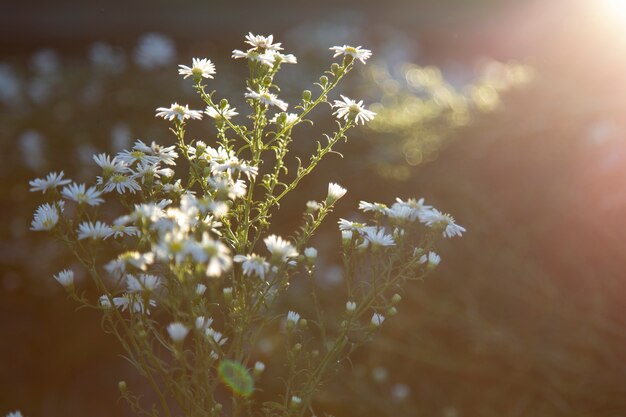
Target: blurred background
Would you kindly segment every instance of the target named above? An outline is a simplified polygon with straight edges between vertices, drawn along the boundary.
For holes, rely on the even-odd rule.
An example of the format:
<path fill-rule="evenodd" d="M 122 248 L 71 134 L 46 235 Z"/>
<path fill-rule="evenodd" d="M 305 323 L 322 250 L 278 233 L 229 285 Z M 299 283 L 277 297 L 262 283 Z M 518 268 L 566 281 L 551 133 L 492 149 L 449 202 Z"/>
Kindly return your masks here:
<path fill-rule="evenodd" d="M 626 0 L 424 0 L 280 2 L 158 1 L 148 2 L 41 0 L 3 5 L 0 20 L 0 204 L 3 219 L 0 228 L 0 415 L 18 407 L 26 417 L 131 416 L 127 406 L 117 399 L 117 380 L 126 379 L 131 387 L 143 384 L 121 357 L 116 341 L 102 333 L 96 313 L 77 311 L 51 276 L 72 260 L 54 241 L 27 230 L 39 197 L 28 192 L 27 181 L 61 169 L 72 179 L 87 181 L 97 173 L 90 157 L 95 152 L 115 153 L 138 139 L 172 142 L 164 123 L 154 120 L 154 108 L 176 101 L 200 107 L 199 99 L 175 71 L 177 64 L 208 56 L 217 64 L 216 88 L 233 102 L 242 101 L 244 65 L 230 61 L 230 51 L 242 48 L 246 33 L 273 34 L 300 63 L 284 69 L 279 78 L 287 102 L 313 83 L 330 61 L 330 45 L 359 44 L 375 52 L 370 64 L 351 75 L 341 91 L 368 102 L 380 116 L 339 149 L 346 157 L 326 159 L 318 174 L 282 206 L 278 232 L 290 233 L 296 228 L 305 200 L 323 196 L 329 179 L 350 189 L 317 241 L 324 278 L 320 290 L 329 303 L 342 302 L 332 296 L 342 284 L 335 257 L 323 250 L 337 240 L 336 218 L 352 216 L 359 200 L 390 203 L 396 197 L 419 197 L 454 216 L 469 231 L 437 248 L 444 262 L 426 281 L 408 286 L 397 314 L 374 344 L 362 349 L 318 397 L 318 408 L 338 416 L 412 416 L 447 417 L 482 416 L 626 416 L 626 245 L 623 238 L 626 220 Z M 212 132 L 204 121 L 192 133 L 210 144 Z M 332 125 L 327 111 L 313 115 L 320 130 Z M 306 303 L 306 293 L 296 288 L 289 303 Z M 303 154 L 309 149 L 305 138 L 296 145 Z"/>

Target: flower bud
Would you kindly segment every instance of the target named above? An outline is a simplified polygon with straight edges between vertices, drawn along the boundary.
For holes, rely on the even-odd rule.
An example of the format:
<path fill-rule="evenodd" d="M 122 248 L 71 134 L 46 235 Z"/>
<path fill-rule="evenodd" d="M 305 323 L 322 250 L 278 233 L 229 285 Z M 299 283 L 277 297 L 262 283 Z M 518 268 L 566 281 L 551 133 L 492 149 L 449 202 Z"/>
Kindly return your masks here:
<path fill-rule="evenodd" d="M 300 328 L 305 329 L 307 327 L 308 323 L 306 319 L 301 319 L 298 324 Z"/>
<path fill-rule="evenodd" d="M 355 311 L 357 306 L 356 302 L 352 301 L 348 301 L 347 303 L 346 301 L 346 311 L 351 314 L 352 313 Z"/>
<path fill-rule="evenodd" d="M 374 313 L 371 319 L 371 326 L 375 328 L 379 327 L 384 322 L 385 318 L 382 314 L 376 313 Z"/>
<path fill-rule="evenodd" d="M 302 348 L 302 344 L 298 343 L 296 343 L 293 347 L 293 351 L 295 352 L 299 352 Z"/>
<path fill-rule="evenodd" d="M 126 382 L 122 380 L 118 382 L 118 389 L 122 394 L 126 392 L 127 388 L 127 386 Z"/>
<path fill-rule="evenodd" d="M 318 253 L 316 249 L 312 247 L 307 247 L 309 248 L 305 248 L 304 253 L 307 263 L 312 267 L 315 263 Z"/>
<path fill-rule="evenodd" d="M 293 395 L 290 400 L 290 405 L 292 408 L 296 408 L 300 405 L 302 401 L 300 397 Z"/>
<path fill-rule="evenodd" d="M 387 311 L 387 316 L 391 317 L 396 315 L 398 312 L 396 308 L 392 306 Z"/>
<path fill-rule="evenodd" d="M 328 77 L 324 76 L 321 76 L 320 79 L 320 84 L 325 88 L 328 83 Z"/>
<path fill-rule="evenodd" d="M 331 71 L 336 77 L 340 72 L 340 67 L 337 63 L 333 63 L 331 66 Z"/>
<path fill-rule="evenodd" d="M 221 99 L 219 105 L 222 110 L 227 108 L 228 106 L 228 100 L 226 99 Z"/>
<path fill-rule="evenodd" d="M 399 303 L 402 299 L 402 297 L 397 293 L 392 296 L 391 301 L 392 305 L 395 305 Z"/>
<path fill-rule="evenodd" d="M 309 90 L 304 90 L 302 96 L 303 101 L 305 102 L 309 102 L 311 99 L 311 91 Z"/>
<path fill-rule="evenodd" d="M 254 368 L 253 372 L 256 377 L 259 377 L 263 372 L 265 368 L 265 364 L 263 362 L 259 361 L 257 361 L 254 366 Z"/>

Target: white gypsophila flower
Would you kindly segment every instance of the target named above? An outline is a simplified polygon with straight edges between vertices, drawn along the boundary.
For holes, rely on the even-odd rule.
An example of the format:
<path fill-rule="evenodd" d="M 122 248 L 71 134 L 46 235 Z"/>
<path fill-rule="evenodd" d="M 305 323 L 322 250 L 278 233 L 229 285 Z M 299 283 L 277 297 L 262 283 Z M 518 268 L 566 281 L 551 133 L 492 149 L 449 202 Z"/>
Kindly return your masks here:
<path fill-rule="evenodd" d="M 121 161 L 115 156 L 112 160 L 110 156 L 104 153 L 97 155 L 93 155 L 93 159 L 98 166 L 100 166 L 103 172 L 103 177 L 98 177 L 98 184 L 102 184 L 104 177 L 108 178 L 112 175 L 125 173 L 129 171 L 129 167 L 125 163 Z"/>
<path fill-rule="evenodd" d="M 59 220 L 59 212 L 56 206 L 45 203 L 37 208 L 32 221 L 30 230 L 37 231 L 48 231 L 55 227 Z"/>
<path fill-rule="evenodd" d="M 131 293 L 134 292 L 141 292 L 143 291 L 150 292 L 154 291 L 160 287 L 161 283 L 160 278 L 154 275 L 148 274 L 140 274 L 138 278 L 131 274 L 127 274 L 126 276 L 127 292 Z"/>
<path fill-rule="evenodd" d="M 444 227 L 442 234 L 444 238 L 450 238 L 456 236 L 461 236 L 467 230 L 461 226 L 456 224 L 454 219 L 451 215 L 442 213 L 436 209 L 432 209 L 425 214 L 421 220 L 429 227 Z"/>
<path fill-rule="evenodd" d="M 328 204 L 331 204 L 335 202 L 346 194 L 347 190 L 339 185 L 335 183 L 329 183 L 328 186 L 328 191 L 327 198 L 326 200 Z"/>
<path fill-rule="evenodd" d="M 54 189 L 59 186 L 65 185 L 70 183 L 72 181 L 69 179 L 63 179 L 64 173 L 62 170 L 60 173 L 53 172 L 48 174 L 44 180 L 39 178 L 28 182 L 31 187 L 29 191 L 34 192 L 41 191 L 45 194 L 47 190 Z"/>
<path fill-rule="evenodd" d="M 378 313 L 374 313 L 371 319 L 371 324 L 375 327 L 379 327 L 384 322 L 385 318 L 383 315 Z"/>
<path fill-rule="evenodd" d="M 60 284 L 64 287 L 67 288 L 72 286 L 74 282 L 74 274 L 72 270 L 66 269 L 53 276 L 54 279 Z"/>
<path fill-rule="evenodd" d="M 195 110 L 190 110 L 188 105 L 180 105 L 176 102 L 171 104 L 169 108 L 164 107 L 160 107 L 156 109 L 156 117 L 162 117 L 167 120 L 171 121 L 177 119 L 182 122 L 188 119 L 194 119 L 198 120 L 202 118 L 202 112 Z"/>
<path fill-rule="evenodd" d="M 174 60 L 176 55 L 176 51 L 174 43 L 171 39 L 161 34 L 155 33 L 149 33 L 140 38 L 134 54 L 135 62 L 144 69 L 152 69 L 165 66 L 171 64 Z"/>
<path fill-rule="evenodd" d="M 79 224 L 78 235 L 78 239 L 80 240 L 88 238 L 93 240 L 104 239 L 108 238 L 112 233 L 112 228 L 103 222 L 97 220 L 95 224 L 89 221 L 90 222 L 83 222 Z"/>
<path fill-rule="evenodd" d="M 385 233 L 385 229 L 378 229 L 374 227 L 370 227 L 365 229 L 364 237 L 374 246 L 383 246 L 383 247 L 396 245 L 392 236 Z"/>
<path fill-rule="evenodd" d="M 286 111 L 288 107 L 288 103 L 277 98 L 275 94 L 270 93 L 266 90 L 260 90 L 258 93 L 248 87 L 248 93 L 245 93 L 245 97 L 255 100 L 259 100 L 262 104 L 275 106 L 279 108 L 283 111 Z"/>
<path fill-rule="evenodd" d="M 318 254 L 318 250 L 312 247 L 309 247 L 304 249 L 304 255 L 309 261 L 313 261 L 317 258 Z"/>
<path fill-rule="evenodd" d="M 428 266 L 432 268 L 432 267 L 436 267 L 440 262 L 441 261 L 441 257 L 436 253 L 432 251 L 429 251 L 429 253 L 425 254 L 420 257 L 419 263 L 423 264 L 428 262 Z"/>
<path fill-rule="evenodd" d="M 270 268 L 270 264 L 266 261 L 264 257 L 254 254 L 248 255 L 236 255 L 233 259 L 233 261 L 242 264 L 242 268 L 244 275 L 249 276 L 255 274 L 261 279 L 265 279 L 265 277 Z"/>
<path fill-rule="evenodd" d="M 346 304 L 346 311 L 350 313 L 354 312 L 355 311 L 357 306 L 356 302 L 352 301 L 347 301 Z"/>
<path fill-rule="evenodd" d="M 207 286 L 201 283 L 196 285 L 195 293 L 200 296 L 205 294 L 204 293 L 206 292 L 207 288 Z"/>
<path fill-rule="evenodd" d="M 245 38 L 247 40 L 244 42 L 255 48 L 262 50 L 267 50 L 278 51 L 282 50 L 281 43 L 273 43 L 273 35 L 265 36 L 255 35 L 250 32 Z"/>
<path fill-rule="evenodd" d="M 103 177 L 98 177 L 97 183 L 104 186 L 103 192 L 107 193 L 115 190 L 118 194 L 123 194 L 127 191 L 133 194 L 137 191 L 141 191 L 141 187 L 137 181 L 131 177 L 120 173 L 115 173 L 109 177 L 105 185 Z"/>
<path fill-rule="evenodd" d="M 61 193 L 63 197 L 76 202 L 79 204 L 86 204 L 92 206 L 96 206 L 104 202 L 104 199 L 100 198 L 102 192 L 98 191 L 96 187 L 92 187 L 86 188 L 85 184 L 80 184 L 74 183 L 64 187 Z"/>
<path fill-rule="evenodd" d="M 207 263 L 206 275 L 209 277 L 218 277 L 222 275 L 222 273 L 230 269 L 232 265 L 232 259 L 230 255 L 230 249 L 218 240 L 212 239 L 207 232 L 203 233 L 201 242 L 197 243 L 191 250 L 192 257 L 199 263 Z"/>
<path fill-rule="evenodd" d="M 121 50 L 118 50 L 109 44 L 102 42 L 96 42 L 90 46 L 88 53 L 89 59 L 93 67 L 97 70 L 101 70 L 112 73 L 120 73 L 124 71 L 126 64 L 125 56 Z"/>
<path fill-rule="evenodd" d="M 206 109 L 205 113 L 210 117 L 217 120 L 228 120 L 235 116 L 239 114 L 236 110 L 236 108 L 232 108 L 227 104 L 222 108 L 217 109 L 208 105 Z"/>
<path fill-rule="evenodd" d="M 14 411 L 7 414 L 6 417 L 23 417 L 22 413 L 19 411 Z"/>
<path fill-rule="evenodd" d="M 336 46 L 328 48 L 336 53 L 332 56 L 335 57 L 342 55 L 347 56 L 351 56 L 355 59 L 357 59 L 364 64 L 367 59 L 371 57 L 372 54 L 370 50 L 365 49 L 360 46 L 356 47 L 346 45 L 341 46 Z"/>
<path fill-rule="evenodd" d="M 363 101 L 361 100 L 357 102 L 345 96 L 341 95 L 343 101 L 339 100 L 335 100 L 332 107 L 338 109 L 332 113 L 338 117 L 336 118 L 342 118 L 346 121 L 354 120 L 356 124 L 364 124 L 374 119 L 376 113 L 372 111 L 365 109 L 363 105 Z"/>
<path fill-rule="evenodd" d="M 297 313 L 293 311 L 288 311 L 287 317 L 287 321 L 288 325 L 290 322 L 292 325 L 296 325 L 299 321 L 300 319 L 300 315 Z"/>
<path fill-rule="evenodd" d="M 386 214 L 388 209 L 386 205 L 381 203 L 371 203 L 364 201 L 360 201 L 358 208 L 363 211 L 366 212 L 372 212 L 380 214 Z"/>
<path fill-rule="evenodd" d="M 167 331 L 171 339 L 175 342 L 181 342 L 185 339 L 189 332 L 189 329 L 183 324 L 179 322 L 172 322 L 167 327 Z"/>
<path fill-rule="evenodd" d="M 260 53 L 253 48 L 247 51 L 235 50 L 232 51 L 232 58 L 237 59 L 246 59 L 252 62 L 258 62 L 271 67 L 274 63 L 268 60 L 272 58 L 264 53 Z"/>
<path fill-rule="evenodd" d="M 195 325 L 196 329 L 201 330 L 209 328 L 212 324 L 214 320 L 210 317 L 198 316 L 195 320 Z"/>
<path fill-rule="evenodd" d="M 216 73 L 215 66 L 209 59 L 203 58 L 202 59 L 196 58 L 192 58 L 192 66 L 190 67 L 183 65 L 179 65 L 179 69 L 178 71 L 179 75 L 184 75 L 185 80 L 188 76 L 192 76 L 195 78 L 208 78 L 212 79 L 214 74 Z"/>
<path fill-rule="evenodd" d="M 279 260 L 282 262 L 287 262 L 289 258 L 298 256 L 298 253 L 293 245 L 289 242 L 276 235 L 271 235 L 264 239 L 264 243 L 265 243 L 268 250 L 272 255 L 272 260 Z"/>

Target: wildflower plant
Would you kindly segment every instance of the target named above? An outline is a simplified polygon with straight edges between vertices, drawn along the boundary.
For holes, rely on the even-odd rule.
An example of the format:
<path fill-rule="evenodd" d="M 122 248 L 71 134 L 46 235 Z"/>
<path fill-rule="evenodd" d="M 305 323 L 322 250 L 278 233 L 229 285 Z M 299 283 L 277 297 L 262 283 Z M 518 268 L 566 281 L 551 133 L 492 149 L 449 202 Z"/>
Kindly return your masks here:
<path fill-rule="evenodd" d="M 453 218 L 416 199 L 398 200 L 390 206 L 362 201 L 359 208 L 372 219 L 368 224 L 339 219 L 346 292 L 340 306 L 321 306 L 315 291 L 317 249 L 307 245 L 347 189 L 331 182 L 326 196 L 306 203 L 301 226 L 287 239 L 272 232 L 272 214 L 286 196 L 326 157 L 354 126 L 371 121 L 376 115 L 360 102 L 344 96 L 333 102 L 328 97 L 345 75 L 371 57 L 367 49 L 344 46 L 330 48 L 339 59 L 320 77 L 315 94 L 306 89 L 288 114 L 289 104 L 279 98 L 275 77 L 283 64 L 297 63 L 272 37 L 248 34 L 246 51 L 234 50 L 233 58 L 247 60 L 249 71 L 244 94 L 249 111 L 238 111 L 208 86 L 219 73 L 210 59 L 194 59 L 191 66 L 179 65 L 179 75 L 191 79 L 205 110 L 194 110 L 176 103 L 157 109 L 156 115 L 169 122 L 175 143 L 164 145 L 137 140 L 132 148 L 113 156 L 102 154 L 93 157 L 101 172 L 92 185 L 78 184 L 56 172 L 31 182 L 31 192 L 42 192 L 46 201 L 35 212 L 31 230 L 48 232 L 63 242 L 90 276 L 99 293 L 94 298 L 80 288 L 69 268 L 53 276 L 79 305 L 101 311 L 104 330 L 118 338 L 128 360 L 147 381 L 159 402 L 145 405 L 122 380 L 119 384 L 120 394 L 137 414 L 155 416 L 209 416 L 232 415 L 297 416 L 314 415 L 313 397 L 333 371 L 395 314 L 404 282 L 424 278 L 441 260 L 432 249 L 436 238 L 461 235 L 465 230 Z M 323 102 L 333 107 L 337 128 L 321 141 L 306 163 L 299 159 L 294 173 L 287 169 L 286 159 L 298 125 L 308 121 L 306 116 Z M 284 376 L 283 393 L 271 401 L 260 401 L 259 394 L 267 368 L 259 346 L 262 335 L 277 331 L 284 341 L 283 366 L 271 372 Z M 311 282 L 313 306 L 307 309 L 281 304 L 285 292 L 295 280 Z M 215 134 L 210 143 L 186 136 L 187 124 L 206 117 L 211 118 Z M 111 260 L 106 249 L 117 252 Z"/>

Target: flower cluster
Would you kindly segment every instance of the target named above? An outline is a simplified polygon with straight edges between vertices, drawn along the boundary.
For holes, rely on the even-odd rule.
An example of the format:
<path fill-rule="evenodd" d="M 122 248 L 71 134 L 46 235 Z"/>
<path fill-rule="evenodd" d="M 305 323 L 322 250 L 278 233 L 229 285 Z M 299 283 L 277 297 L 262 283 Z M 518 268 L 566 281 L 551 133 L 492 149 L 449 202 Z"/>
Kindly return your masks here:
<path fill-rule="evenodd" d="M 77 183 L 56 172 L 30 182 L 31 191 L 42 193 L 47 201 L 37 208 L 30 229 L 50 232 L 63 241 L 83 265 L 101 295 L 94 301 L 80 293 L 71 268 L 53 275 L 77 303 L 102 310 L 104 327 L 117 336 L 140 373 L 150 380 L 160 399 L 175 392 L 173 400 L 185 415 L 219 415 L 222 405 L 214 394 L 217 384 L 199 390 L 218 375 L 225 386 L 232 390 L 236 408 L 247 401 L 266 365 L 257 360 L 262 333 L 279 317 L 286 318 L 284 337 L 295 344 L 287 359 L 294 374 L 309 373 L 315 377 L 285 386 L 284 404 L 275 403 L 272 415 L 292 415 L 294 409 L 304 410 L 310 407 L 312 396 L 331 367 L 345 359 L 342 343 L 350 337 L 361 344 L 397 310 L 398 293 L 388 300 L 385 294 L 409 279 L 425 275 L 441 260 L 431 249 L 435 232 L 451 238 L 466 231 L 455 220 L 418 200 L 399 200 L 391 206 L 361 202 L 360 208 L 375 215 L 373 225 L 339 220 L 348 276 L 363 276 L 361 284 L 350 277 L 344 319 L 339 327 L 326 330 L 336 336 L 336 342 L 324 344 L 324 356 L 300 356 L 312 336 L 307 328 L 307 309 L 288 310 L 278 303 L 298 271 L 314 276 L 318 250 L 306 245 L 347 190 L 336 183 L 329 183 L 325 198 L 307 203 L 301 228 L 287 239 L 271 232 L 273 209 L 327 156 L 352 127 L 371 121 L 376 116 L 360 102 L 343 96 L 332 104 L 339 128 L 324 137 L 306 163 L 300 162 L 294 174 L 285 165 L 295 127 L 319 104 L 328 103 L 329 94 L 357 62 L 365 63 L 372 53 L 360 47 L 333 47 L 336 56 L 345 57 L 320 76 L 317 95 L 305 89 L 294 113 L 284 113 L 290 104 L 278 98 L 274 78 L 282 63 L 297 63 L 271 36 L 247 34 L 245 42 L 251 48 L 233 51 L 233 57 L 248 59 L 250 73 L 243 96 L 250 107 L 247 125 L 232 122 L 239 113 L 223 98 L 218 100 L 215 92 L 208 93 L 206 83 L 217 75 L 216 67 L 208 58 L 193 58 L 191 66 L 179 65 L 179 75 L 191 79 L 206 111 L 194 110 L 178 103 L 156 109 L 156 116 L 169 121 L 175 144 L 164 146 L 137 140 L 132 147 L 113 156 L 102 153 L 92 158 L 102 170 L 92 184 Z M 186 124 L 202 118 L 208 114 L 216 131 L 215 138 L 190 140 L 186 134 Z M 122 383 L 121 394 L 138 411 L 151 416 Z M 166 399 L 160 405 L 166 415 L 172 415 Z M 426 229 L 420 242 L 418 224 Z M 162 348 L 173 355 L 168 362 Z M 365 281 L 384 280 L 372 286 Z M 358 271 L 359 264 L 370 273 Z M 274 107 L 281 111 L 269 116 Z M 374 256 L 364 256 L 370 248 Z"/>

